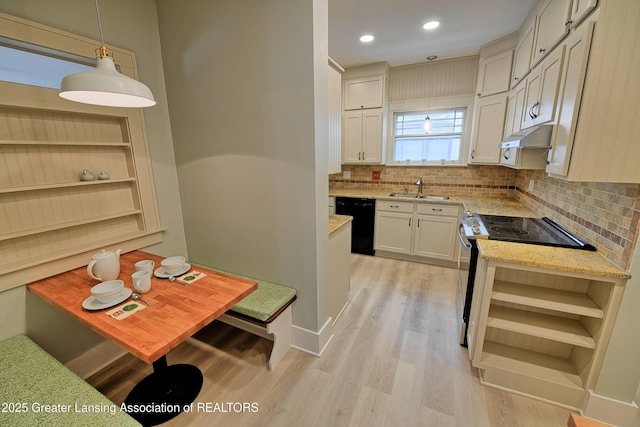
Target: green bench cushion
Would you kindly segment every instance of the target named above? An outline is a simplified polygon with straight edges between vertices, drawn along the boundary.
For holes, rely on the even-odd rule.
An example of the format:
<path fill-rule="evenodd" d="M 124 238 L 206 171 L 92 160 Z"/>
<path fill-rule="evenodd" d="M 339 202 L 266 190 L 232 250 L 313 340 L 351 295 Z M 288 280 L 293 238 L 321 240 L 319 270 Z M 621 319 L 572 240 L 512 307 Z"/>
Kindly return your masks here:
<path fill-rule="evenodd" d="M 17 412 L 17 408 L 2 408 L 13 410 L 0 412 L 0 426 L 69 426 L 74 425 L 97 426 L 141 426 L 125 412 L 120 412 L 120 408 L 42 349 L 25 335 L 18 335 L 0 342 L 0 401 L 4 404 L 26 404 L 26 412 Z M 83 406 L 93 408 L 92 412 L 83 412 Z M 54 409 L 69 409 L 69 412 L 54 412 Z M 111 414 L 110 410 L 115 410 L 115 415 Z M 47 409 L 45 405 L 52 405 Z"/>
<path fill-rule="evenodd" d="M 264 281 L 219 270 L 214 270 L 226 274 L 232 275 L 257 282 L 259 288 L 250 294 L 230 309 L 232 311 L 251 318 L 264 322 L 272 316 L 282 307 L 296 296 L 296 289 Z"/>

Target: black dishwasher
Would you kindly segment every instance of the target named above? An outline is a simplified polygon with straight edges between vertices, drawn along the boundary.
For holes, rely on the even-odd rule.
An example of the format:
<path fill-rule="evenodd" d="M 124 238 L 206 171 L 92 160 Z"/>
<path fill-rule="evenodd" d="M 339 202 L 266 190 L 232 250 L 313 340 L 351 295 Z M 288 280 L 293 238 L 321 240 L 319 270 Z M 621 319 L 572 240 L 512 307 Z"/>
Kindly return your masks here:
<path fill-rule="evenodd" d="M 375 213 L 375 199 L 343 197 L 336 197 L 336 214 L 353 216 L 352 227 L 351 252 L 369 255 L 374 255 L 374 235 Z"/>

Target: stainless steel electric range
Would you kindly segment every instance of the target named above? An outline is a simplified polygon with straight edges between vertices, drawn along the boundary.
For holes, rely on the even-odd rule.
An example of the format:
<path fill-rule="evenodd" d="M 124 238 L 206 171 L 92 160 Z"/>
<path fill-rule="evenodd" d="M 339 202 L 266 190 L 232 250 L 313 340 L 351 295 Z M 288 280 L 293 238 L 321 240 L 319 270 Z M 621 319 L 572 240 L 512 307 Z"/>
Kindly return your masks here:
<path fill-rule="evenodd" d="M 487 215 L 469 212 L 465 212 L 462 216 L 458 233 L 464 249 L 469 252 L 470 261 L 468 270 L 459 264 L 459 279 L 458 314 L 461 319 L 461 330 L 460 341 L 461 345 L 466 346 L 467 328 L 473 296 L 473 290 L 478 256 L 477 239 L 486 239 L 508 241 L 518 243 L 542 245 L 584 250 L 596 251 L 595 247 L 581 240 L 549 218 L 531 218 L 507 216 Z"/>

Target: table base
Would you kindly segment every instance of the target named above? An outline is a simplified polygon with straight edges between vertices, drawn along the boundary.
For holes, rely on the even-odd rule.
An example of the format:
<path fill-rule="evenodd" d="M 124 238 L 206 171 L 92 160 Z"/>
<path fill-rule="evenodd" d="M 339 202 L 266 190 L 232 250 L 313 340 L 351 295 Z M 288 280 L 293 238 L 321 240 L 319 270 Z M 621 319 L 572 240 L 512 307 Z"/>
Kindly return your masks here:
<path fill-rule="evenodd" d="M 125 400 L 125 404 L 129 415 L 145 426 L 154 426 L 165 422 L 179 415 L 185 407 L 194 402 L 202 387 L 203 381 L 203 375 L 197 367 L 185 364 L 179 364 L 167 366 L 165 356 L 154 363 L 154 372 L 146 377 L 134 387 Z"/>

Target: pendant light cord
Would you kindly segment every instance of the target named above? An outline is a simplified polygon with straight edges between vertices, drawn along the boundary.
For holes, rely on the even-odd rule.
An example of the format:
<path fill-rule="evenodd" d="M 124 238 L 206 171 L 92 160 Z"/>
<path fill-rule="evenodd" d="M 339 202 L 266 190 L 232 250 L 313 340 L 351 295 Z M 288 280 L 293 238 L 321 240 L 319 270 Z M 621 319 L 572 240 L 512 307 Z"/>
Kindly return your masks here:
<path fill-rule="evenodd" d="M 103 34 L 102 30 L 101 21 L 98 4 L 98 0 L 95 0 L 95 5 L 99 30 L 101 45 L 104 46 Z"/>

